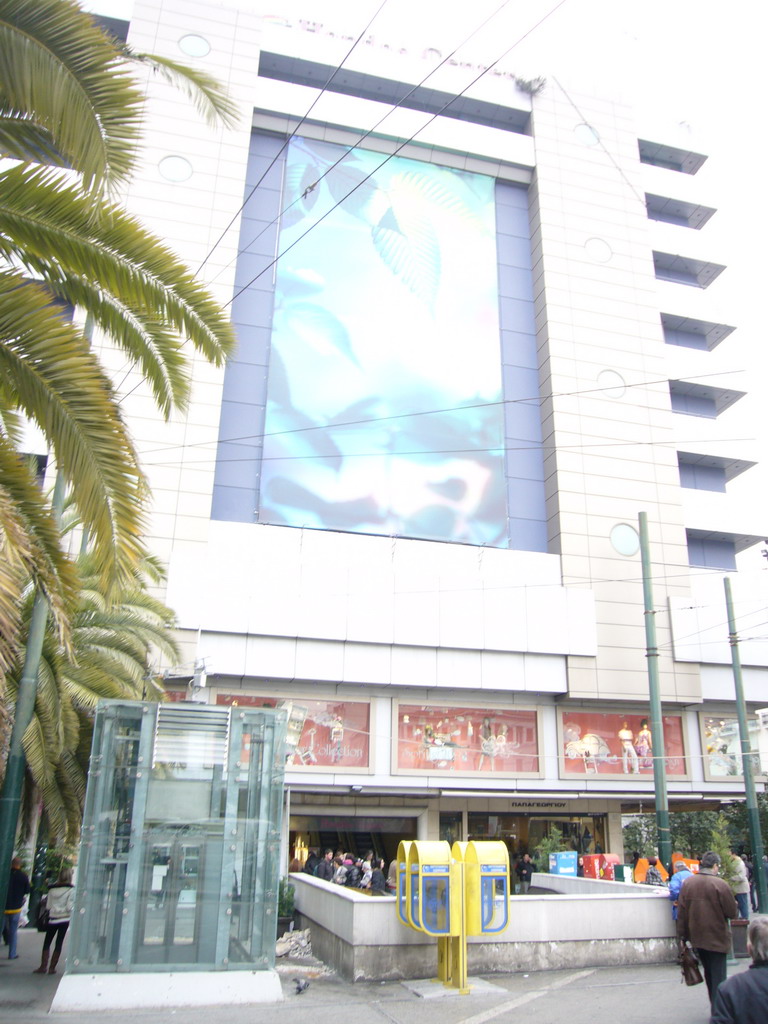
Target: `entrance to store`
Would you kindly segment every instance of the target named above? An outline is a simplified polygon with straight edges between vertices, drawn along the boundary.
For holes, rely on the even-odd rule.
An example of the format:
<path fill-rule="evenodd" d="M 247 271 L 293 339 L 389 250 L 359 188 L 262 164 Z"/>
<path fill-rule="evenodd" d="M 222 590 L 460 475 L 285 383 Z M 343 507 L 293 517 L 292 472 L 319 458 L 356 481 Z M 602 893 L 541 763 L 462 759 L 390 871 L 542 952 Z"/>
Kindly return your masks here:
<path fill-rule="evenodd" d="M 290 816 L 289 839 L 289 862 L 299 871 L 307 859 L 309 849 L 350 852 L 353 856 L 365 858 L 371 850 L 375 857 L 383 858 L 387 866 L 396 856 L 399 842 L 403 840 L 413 840 L 417 838 L 417 817 L 391 817 L 324 815 L 295 815 Z"/>
<path fill-rule="evenodd" d="M 543 838 L 550 836 L 553 828 L 557 828 L 562 834 L 565 848 L 575 850 L 581 855 L 606 851 L 605 834 L 606 824 L 605 815 L 582 816 L 578 815 L 547 816 L 491 814 L 484 812 L 469 812 L 467 817 L 468 825 L 468 839 L 485 840 L 503 840 L 508 847 L 511 860 L 528 853 L 533 854 Z"/>

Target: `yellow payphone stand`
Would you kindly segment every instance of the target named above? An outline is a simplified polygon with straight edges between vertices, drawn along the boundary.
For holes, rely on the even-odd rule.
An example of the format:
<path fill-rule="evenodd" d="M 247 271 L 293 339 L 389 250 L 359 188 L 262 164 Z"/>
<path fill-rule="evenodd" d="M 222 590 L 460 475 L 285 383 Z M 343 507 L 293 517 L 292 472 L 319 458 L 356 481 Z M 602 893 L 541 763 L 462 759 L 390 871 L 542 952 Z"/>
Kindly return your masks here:
<path fill-rule="evenodd" d="M 438 981 L 457 989 L 462 995 L 469 992 L 467 977 L 467 935 L 495 935 L 506 929 L 508 922 L 509 894 L 509 860 L 505 844 L 497 842 L 454 843 L 452 849 L 447 842 L 401 842 L 398 851 L 397 867 L 398 917 L 404 924 L 437 938 Z"/>
<path fill-rule="evenodd" d="M 407 915 L 407 910 L 410 905 L 410 873 L 408 869 L 408 854 L 413 841 L 401 841 L 398 846 L 396 883 L 397 901 L 396 906 L 398 918 L 403 925 L 410 926 L 410 921 Z"/>

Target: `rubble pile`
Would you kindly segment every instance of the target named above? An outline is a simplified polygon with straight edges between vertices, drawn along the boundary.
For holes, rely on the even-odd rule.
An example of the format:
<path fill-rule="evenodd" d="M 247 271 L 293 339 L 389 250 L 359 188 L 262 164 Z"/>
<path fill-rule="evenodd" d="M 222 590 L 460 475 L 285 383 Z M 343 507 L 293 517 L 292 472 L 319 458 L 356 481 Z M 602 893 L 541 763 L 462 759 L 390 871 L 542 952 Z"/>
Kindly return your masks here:
<path fill-rule="evenodd" d="M 310 929 L 287 931 L 276 941 L 276 957 L 287 957 L 293 959 L 307 958 L 312 956 Z"/>

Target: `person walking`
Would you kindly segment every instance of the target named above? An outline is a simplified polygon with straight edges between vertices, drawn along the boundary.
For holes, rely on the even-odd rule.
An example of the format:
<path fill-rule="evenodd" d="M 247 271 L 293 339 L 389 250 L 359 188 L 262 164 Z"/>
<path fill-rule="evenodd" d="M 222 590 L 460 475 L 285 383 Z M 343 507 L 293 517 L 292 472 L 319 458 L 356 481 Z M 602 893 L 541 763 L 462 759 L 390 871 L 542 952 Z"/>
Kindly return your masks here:
<path fill-rule="evenodd" d="M 680 890 L 683 884 L 688 878 L 692 877 L 692 873 L 683 860 L 679 860 L 674 863 L 673 875 L 669 882 L 669 897 L 672 902 L 672 917 L 676 922 L 678 915 L 678 902 Z"/>
<path fill-rule="evenodd" d="M 718 876 L 721 860 L 715 851 L 707 851 L 701 859 L 699 873 L 691 876 L 680 889 L 678 900 L 677 935 L 695 948 L 703 966 L 710 1001 L 713 1005 L 719 987 L 727 977 L 727 955 L 730 949 L 729 921 L 738 917 L 738 907 L 730 886 Z"/>
<path fill-rule="evenodd" d="M 29 878 L 22 869 L 20 858 L 14 857 L 11 862 L 11 866 L 7 892 L 3 926 L 3 938 L 9 948 L 8 959 L 17 959 L 17 939 L 20 917 L 25 898 L 30 892 L 30 885 Z"/>
<path fill-rule="evenodd" d="M 739 917 L 745 920 L 749 920 L 749 899 L 750 887 L 749 878 L 746 866 L 744 862 L 740 856 L 734 852 L 733 855 L 733 868 L 731 880 L 732 885 L 739 911 Z"/>
<path fill-rule="evenodd" d="M 764 1024 L 768 1019 L 768 916 L 758 915 L 751 920 L 747 933 L 747 950 L 753 961 L 749 969 L 727 980 L 719 987 L 713 1009 L 710 1024 Z"/>
<path fill-rule="evenodd" d="M 316 877 L 329 882 L 332 881 L 334 873 L 333 852 L 331 849 L 327 849 L 322 860 L 317 864 L 316 873 Z"/>
<path fill-rule="evenodd" d="M 40 966 L 32 973 L 43 974 L 55 974 L 65 936 L 69 926 L 74 903 L 74 888 L 72 884 L 72 870 L 68 867 L 62 867 L 55 883 L 49 890 L 47 896 L 47 907 L 49 916 L 43 945 Z M 49 951 L 55 937 L 54 951 L 49 964 Z"/>

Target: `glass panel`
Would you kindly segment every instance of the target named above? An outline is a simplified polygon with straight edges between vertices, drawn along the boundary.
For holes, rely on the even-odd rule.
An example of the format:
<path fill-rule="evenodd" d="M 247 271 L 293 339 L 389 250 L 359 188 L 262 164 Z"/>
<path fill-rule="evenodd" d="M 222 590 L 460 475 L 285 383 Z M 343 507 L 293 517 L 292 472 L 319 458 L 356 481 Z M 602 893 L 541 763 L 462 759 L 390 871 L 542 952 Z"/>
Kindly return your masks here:
<path fill-rule="evenodd" d="M 451 845 L 457 841 L 462 841 L 462 812 L 441 812 L 439 818 L 439 839 L 447 842 Z"/>
<path fill-rule="evenodd" d="M 326 767 L 341 768 L 367 768 L 369 764 L 370 734 L 370 704 L 362 702 L 311 700 L 300 697 L 294 700 L 279 701 L 273 697 L 249 694 L 219 694 L 217 704 L 245 707 L 285 707 L 289 712 L 289 741 L 291 749 L 286 765 L 291 769 Z"/>
<path fill-rule="evenodd" d="M 661 753 L 653 739 L 647 715 L 574 711 L 562 713 L 562 736 L 565 774 L 590 775 L 613 775 L 636 774 L 652 776 L 654 752 Z M 668 775 L 684 775 L 686 771 L 682 716 L 666 714 L 663 718 L 665 767 Z"/>
<path fill-rule="evenodd" d="M 494 773 L 515 774 L 537 773 L 539 769 L 537 721 L 535 710 L 428 706 L 401 704 L 398 709 L 397 734 L 397 766 L 399 771 L 418 772 Z"/>
<path fill-rule="evenodd" d="M 717 715 L 715 716 L 701 716 L 705 757 L 705 767 L 707 775 L 714 778 L 742 776 L 742 764 L 741 743 L 737 716 L 729 715 Z M 749 741 L 752 757 L 753 772 L 759 774 L 761 770 L 759 755 L 755 752 L 759 749 L 758 731 L 759 727 L 757 721 L 748 721 Z"/>

